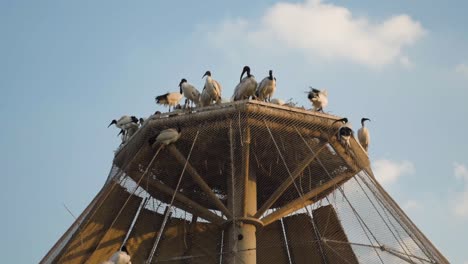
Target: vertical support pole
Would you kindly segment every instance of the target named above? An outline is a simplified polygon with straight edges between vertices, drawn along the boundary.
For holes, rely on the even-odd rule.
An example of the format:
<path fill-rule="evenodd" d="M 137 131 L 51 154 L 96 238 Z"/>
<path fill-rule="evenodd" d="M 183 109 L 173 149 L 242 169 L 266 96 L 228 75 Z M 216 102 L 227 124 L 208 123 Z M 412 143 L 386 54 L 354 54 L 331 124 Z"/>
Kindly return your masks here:
<path fill-rule="evenodd" d="M 257 184 L 255 171 L 252 171 L 250 165 L 250 148 L 251 132 L 247 119 L 246 124 L 246 130 L 242 156 L 242 176 L 245 182 L 244 189 L 243 218 L 251 218 L 257 212 Z M 256 263 L 256 226 L 250 223 L 241 222 L 240 234 L 244 238 L 239 240 L 238 248 L 240 249 L 239 256 L 243 263 L 254 264 Z"/>
<path fill-rule="evenodd" d="M 255 172 L 250 169 L 250 128 L 246 120 L 245 133 L 238 133 L 243 136 L 240 151 L 236 146 L 234 138 L 234 133 L 231 122 L 230 130 L 231 154 L 232 177 L 228 181 L 228 196 L 229 201 L 228 205 L 228 209 L 232 212 L 233 218 L 231 222 L 227 227 L 225 234 L 226 241 L 224 251 L 226 256 L 225 261 L 226 264 L 256 264 L 256 226 L 250 221 L 244 221 L 253 217 L 257 210 L 257 188 Z M 236 150 L 241 156 L 240 169 L 237 169 L 235 156 Z"/>

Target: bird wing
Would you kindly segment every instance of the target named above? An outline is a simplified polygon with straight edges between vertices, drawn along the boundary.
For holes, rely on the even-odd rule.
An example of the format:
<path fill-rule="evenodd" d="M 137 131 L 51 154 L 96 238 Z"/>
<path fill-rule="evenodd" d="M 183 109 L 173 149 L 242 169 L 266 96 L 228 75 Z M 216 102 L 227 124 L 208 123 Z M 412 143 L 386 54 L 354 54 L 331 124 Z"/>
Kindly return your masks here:
<path fill-rule="evenodd" d="M 363 147 L 367 146 L 370 142 L 370 138 L 368 129 L 366 128 L 360 128 L 358 131 L 358 137 L 359 141 Z"/>
<path fill-rule="evenodd" d="M 263 96 L 264 91 L 267 85 L 267 83 L 268 77 L 265 77 L 258 85 L 257 90 L 261 97 L 262 96 Z"/>
<path fill-rule="evenodd" d="M 167 129 L 162 131 L 157 137 L 156 139 L 156 143 L 158 143 L 163 142 L 167 140 L 171 140 L 177 137 L 178 137 L 179 134 L 177 130 L 170 128 L 172 129 Z"/>
<path fill-rule="evenodd" d="M 309 87 L 311 91 L 311 92 L 316 94 L 320 93 L 320 90 L 312 87 L 310 85 Z"/>
<path fill-rule="evenodd" d="M 222 87 L 218 81 L 214 80 L 213 80 L 218 89 L 220 94 L 221 94 L 222 90 Z"/>

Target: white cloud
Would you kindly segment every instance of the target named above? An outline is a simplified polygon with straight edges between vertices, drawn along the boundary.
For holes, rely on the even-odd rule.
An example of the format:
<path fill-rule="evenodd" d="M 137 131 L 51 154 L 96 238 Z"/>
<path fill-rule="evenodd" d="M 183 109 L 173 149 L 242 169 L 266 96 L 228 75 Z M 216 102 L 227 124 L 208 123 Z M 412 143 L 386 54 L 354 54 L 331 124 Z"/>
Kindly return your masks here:
<path fill-rule="evenodd" d="M 402 208 L 406 211 L 417 210 L 421 208 L 422 208 L 422 204 L 418 201 L 414 200 L 407 200 L 402 206 Z"/>
<path fill-rule="evenodd" d="M 454 163 L 454 174 L 456 178 L 463 181 L 464 186 L 464 190 L 461 192 L 456 194 L 455 201 L 454 199 L 454 204 L 455 204 L 453 208 L 456 215 L 462 217 L 468 217 L 468 169 L 464 164 Z"/>
<path fill-rule="evenodd" d="M 375 175 L 377 179 L 381 184 L 386 185 L 396 182 L 402 175 L 409 174 L 413 174 L 415 170 L 414 165 L 410 161 L 406 161 L 398 162 L 385 159 L 377 160 L 373 163 L 373 170 Z"/>
<path fill-rule="evenodd" d="M 210 42 L 231 53 L 233 49 L 238 49 L 243 45 L 252 46 L 261 52 L 272 50 L 276 52 L 295 51 L 305 55 L 312 60 L 319 57 L 331 60 L 338 60 L 342 59 L 353 62 L 373 67 L 394 63 L 400 63 L 405 67 L 412 66 L 409 58 L 403 54 L 402 49 L 413 44 L 423 36 L 426 32 L 419 22 L 415 21 L 409 16 L 405 14 L 395 15 L 383 21 L 372 21 L 362 16 L 354 16 L 349 9 L 316 0 L 307 0 L 301 3 L 277 3 L 267 9 L 261 16 L 260 20 L 248 20 L 241 18 L 227 20 L 214 30 L 208 30 L 207 34 Z"/>
<path fill-rule="evenodd" d="M 459 64 L 458 64 L 455 69 L 456 73 L 460 74 L 465 77 L 468 78 L 468 65 L 467 65 L 463 63 Z"/>

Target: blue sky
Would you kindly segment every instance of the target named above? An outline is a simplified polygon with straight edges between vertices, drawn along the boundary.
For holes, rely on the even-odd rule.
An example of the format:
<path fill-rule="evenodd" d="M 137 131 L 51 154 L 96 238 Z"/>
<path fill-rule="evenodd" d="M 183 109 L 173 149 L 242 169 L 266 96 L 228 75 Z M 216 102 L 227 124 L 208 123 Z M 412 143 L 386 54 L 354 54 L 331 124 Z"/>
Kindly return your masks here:
<path fill-rule="evenodd" d="M 113 151 L 119 143 L 115 129 L 107 128 L 109 121 L 126 113 L 145 117 L 161 107 L 154 105 L 154 95 L 176 90 L 181 77 L 200 88 L 203 83 L 201 77 L 208 68 L 223 86 L 224 97 L 230 97 L 243 65 L 250 65 L 254 74 L 261 79 L 272 68 L 278 80 L 277 97 L 285 99 L 291 98 L 310 108 L 303 92 L 310 85 L 328 90 L 330 103 L 327 112 L 348 117 L 357 127 L 362 116 L 371 118 L 369 125 L 372 135 L 370 154 L 377 177 L 418 226 L 452 263 L 468 263 L 466 248 L 468 213 L 468 144 L 464 137 L 467 130 L 468 64 L 467 3 L 463 1 L 429 2 L 421 0 L 401 1 L 243 1 L 169 1 L 0 1 L 0 88 L 2 92 L 0 112 L 9 126 L 3 129 L 0 139 L 3 190 L 0 194 L 4 215 L 0 219 L 5 234 L 0 244 L 9 263 L 37 263 L 74 220 L 64 208 L 63 203 L 77 216 L 103 185 L 112 162 Z"/>

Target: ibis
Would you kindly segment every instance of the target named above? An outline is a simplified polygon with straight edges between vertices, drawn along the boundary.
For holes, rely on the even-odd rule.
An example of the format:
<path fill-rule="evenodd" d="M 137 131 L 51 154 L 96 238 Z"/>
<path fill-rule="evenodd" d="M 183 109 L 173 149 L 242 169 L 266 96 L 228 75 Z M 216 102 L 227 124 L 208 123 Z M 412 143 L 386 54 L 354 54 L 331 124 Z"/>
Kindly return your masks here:
<path fill-rule="evenodd" d="M 114 124 L 116 127 L 121 129 L 126 125 L 130 123 L 138 123 L 139 119 L 134 116 L 130 116 L 124 115 L 119 120 L 115 120 L 115 119 L 111 121 L 111 123 L 107 126 L 109 127 Z"/>
<path fill-rule="evenodd" d="M 172 128 L 166 129 L 162 131 L 156 136 L 149 139 L 149 144 L 153 146 L 158 145 L 156 144 L 168 145 L 172 143 L 174 143 L 180 138 L 181 134 L 181 129 L 179 126 L 176 128 Z"/>
<path fill-rule="evenodd" d="M 276 89 L 276 79 L 273 75 L 273 71 L 269 69 L 269 76 L 265 77 L 260 83 L 256 91 L 256 96 L 258 100 L 271 102 L 271 98 Z"/>
<path fill-rule="evenodd" d="M 200 106 L 206 106 L 210 105 L 215 100 L 217 104 L 221 103 L 221 96 L 222 86 L 215 80 L 212 77 L 211 71 L 207 70 L 205 73 L 202 77 L 203 79 L 206 75 L 205 83 L 204 87 L 200 96 Z"/>
<path fill-rule="evenodd" d="M 348 119 L 347 118 L 343 118 L 338 120 L 337 120 L 333 123 L 339 122 L 343 123 L 342 124 L 339 128 L 337 135 L 337 137 L 340 142 L 345 148 L 347 150 L 349 149 L 350 145 L 350 140 L 353 134 L 353 131 L 350 123 L 348 123 Z"/>
<path fill-rule="evenodd" d="M 179 84 L 180 89 L 180 93 L 182 93 L 186 97 L 186 101 L 184 107 L 185 109 L 190 103 L 190 106 L 199 104 L 200 94 L 200 93 L 193 85 L 189 84 L 185 78 L 182 78 Z"/>
<path fill-rule="evenodd" d="M 243 70 L 240 77 L 240 81 L 238 85 L 235 87 L 234 93 L 231 100 L 235 101 L 247 99 L 250 97 L 255 97 L 255 95 L 257 88 L 257 82 L 255 79 L 254 75 L 251 74 L 251 70 L 249 66 L 244 66 Z M 246 77 L 242 78 L 245 73 L 247 74 Z"/>
<path fill-rule="evenodd" d="M 177 105 L 183 96 L 182 91 L 181 93 L 175 92 L 170 92 L 172 93 L 167 93 L 162 95 L 156 96 L 155 101 L 156 99 L 156 103 L 162 105 L 166 106 L 166 104 L 169 108 L 169 112 L 171 111 L 171 107 L 173 107 Z"/>
<path fill-rule="evenodd" d="M 323 90 L 316 89 L 312 87 L 308 87 L 311 89 L 308 93 L 308 98 L 311 102 L 313 106 L 313 110 L 315 111 L 319 111 L 324 112 L 323 110 L 328 104 L 328 94 L 327 90 Z"/>
<path fill-rule="evenodd" d="M 361 119 L 361 123 L 362 127 L 358 130 L 358 138 L 359 142 L 365 151 L 366 151 L 367 153 L 370 142 L 370 136 L 369 131 L 365 125 L 365 121 L 371 121 L 371 120 L 367 118 L 363 118 Z"/>

